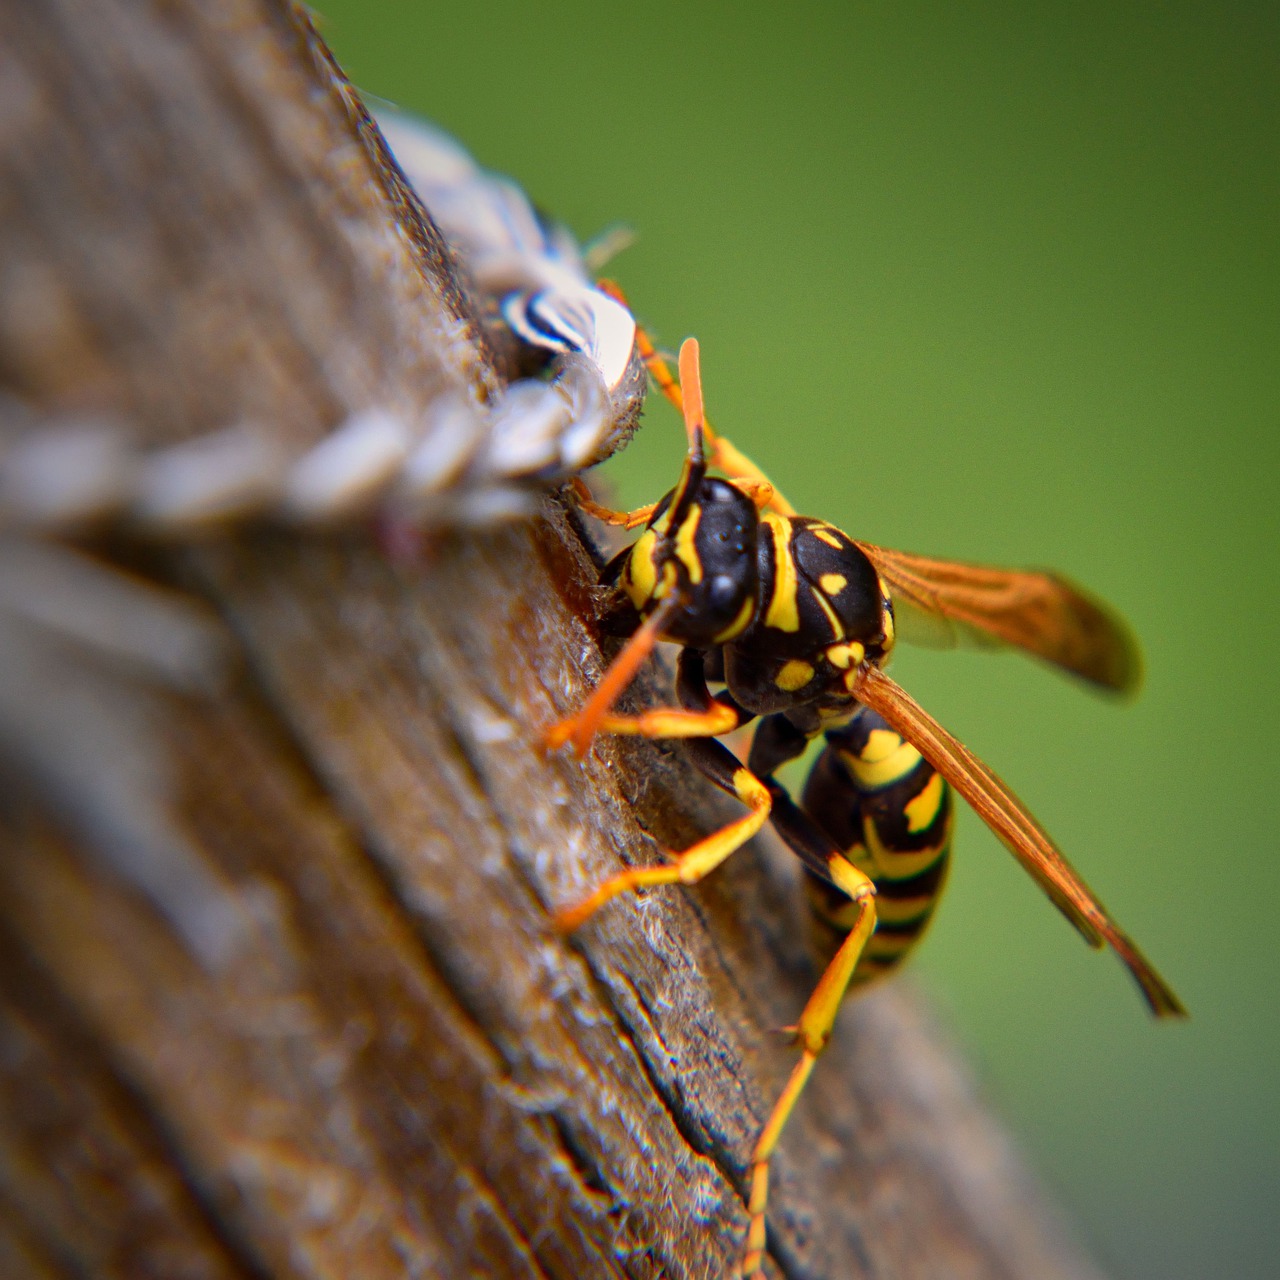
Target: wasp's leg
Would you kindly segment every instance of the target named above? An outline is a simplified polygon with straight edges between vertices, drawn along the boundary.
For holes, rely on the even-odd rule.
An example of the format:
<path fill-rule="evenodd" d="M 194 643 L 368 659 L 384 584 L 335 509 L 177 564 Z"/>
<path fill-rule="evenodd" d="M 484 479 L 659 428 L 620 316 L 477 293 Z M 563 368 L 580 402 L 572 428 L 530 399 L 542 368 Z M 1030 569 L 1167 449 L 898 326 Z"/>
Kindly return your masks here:
<path fill-rule="evenodd" d="M 779 789 L 771 815 L 775 828 L 806 865 L 843 893 L 856 915 L 849 923 L 849 930 L 807 1002 L 794 1032 L 802 1054 L 771 1112 L 752 1152 L 748 1206 L 750 1221 L 740 1274 L 743 1280 L 759 1274 L 765 1248 L 769 1174 L 769 1161 L 817 1060 L 829 1040 L 838 1010 L 867 944 L 876 927 L 875 885 L 866 874 L 848 862 L 831 840 Z"/>
<path fill-rule="evenodd" d="M 748 766 L 761 777 L 771 777 L 780 767 L 802 755 L 812 738 L 791 722 L 784 713 L 775 713 L 764 717 L 755 734 L 748 759 Z"/>
<path fill-rule="evenodd" d="M 718 433 L 704 420 L 703 429 L 710 462 L 726 475 L 751 489 L 761 506 L 767 506 L 780 515 L 795 515 L 795 509 L 776 488 L 759 467 L 724 436 Z M 680 385 L 643 327 L 636 323 L 636 346 L 649 373 L 660 390 L 679 412 L 683 412 L 683 397 Z M 614 281 L 600 280 L 597 287 L 630 310 L 630 306 L 619 286 Z"/>
<path fill-rule="evenodd" d="M 773 800 L 770 788 L 743 766 L 720 742 L 707 738 L 694 738 L 686 745 L 687 754 L 700 771 L 718 786 L 741 801 L 750 810 L 747 814 L 694 844 L 667 864 L 654 867 L 629 868 L 608 879 L 583 901 L 556 914 L 556 926 L 566 933 L 575 929 L 607 902 L 623 893 L 664 884 L 692 884 L 702 879 L 757 833 L 769 818 Z"/>
<path fill-rule="evenodd" d="M 698 650 L 684 647 L 678 657 L 676 687 L 680 707 L 656 709 L 634 717 L 605 717 L 600 731 L 658 738 L 705 738 L 722 736 L 741 727 L 753 718 L 726 692 L 713 696 L 708 689 L 707 654 Z M 753 773 L 761 773 L 752 765 L 748 765 Z"/>
<path fill-rule="evenodd" d="M 738 708 L 726 704 L 727 699 L 713 699 L 711 706 L 704 711 L 691 711 L 680 708 L 659 708 L 634 716 L 606 716 L 601 720 L 600 731 L 605 733 L 656 738 L 712 738 L 731 732 L 751 718 Z"/>
<path fill-rule="evenodd" d="M 586 900 L 557 914 L 557 925 L 566 932 L 578 926 L 603 904 L 622 893 L 659 884 L 696 883 L 762 828 L 772 808 L 772 790 L 710 735 L 740 726 L 752 718 L 727 693 L 713 698 L 706 684 L 704 657 L 698 650 L 686 649 L 681 652 L 678 667 L 677 690 L 683 707 L 676 709 L 662 709 L 631 718 L 607 718 L 607 722 L 623 724 L 623 731 L 658 737 L 690 737 L 685 753 L 707 778 L 749 807 L 748 814 L 696 843 L 665 866 L 629 869 L 605 881 Z"/>
<path fill-rule="evenodd" d="M 664 600 L 631 636 L 627 643 L 614 659 L 586 705 L 575 715 L 553 726 L 542 734 L 542 744 L 545 750 L 555 750 L 571 740 L 577 755 L 584 755 L 613 705 L 626 689 L 657 643 L 665 626 L 682 606 L 679 597 L 673 595 Z"/>
<path fill-rule="evenodd" d="M 585 513 L 602 522 L 630 530 L 646 524 L 657 507 L 656 503 L 646 505 L 629 512 L 618 511 L 595 502 L 587 485 L 580 477 L 574 477 L 571 484 L 577 504 Z"/>
<path fill-rule="evenodd" d="M 796 515 L 796 509 L 757 465 L 725 436 L 707 428 L 706 443 L 710 465 L 718 469 L 749 493 L 758 506 L 770 509 L 782 516 Z"/>
<path fill-rule="evenodd" d="M 707 686 L 704 655 L 698 650 L 686 648 L 681 650 L 677 663 L 677 693 L 681 706 L 677 708 L 658 708 L 633 716 L 604 715 L 599 721 L 598 732 L 654 738 L 711 738 L 730 733 L 753 719 L 727 692 L 712 696 Z"/>

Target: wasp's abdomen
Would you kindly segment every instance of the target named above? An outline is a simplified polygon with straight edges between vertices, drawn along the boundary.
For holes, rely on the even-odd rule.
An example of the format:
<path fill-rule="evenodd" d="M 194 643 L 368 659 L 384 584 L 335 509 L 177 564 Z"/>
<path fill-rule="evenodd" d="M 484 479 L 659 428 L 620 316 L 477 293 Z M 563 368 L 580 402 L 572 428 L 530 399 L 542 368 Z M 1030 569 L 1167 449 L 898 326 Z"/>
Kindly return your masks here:
<path fill-rule="evenodd" d="M 807 814 L 841 846 L 847 858 L 872 879 L 876 886 L 877 926 L 855 970 L 854 983 L 864 983 L 894 968 L 924 934 L 945 883 L 953 825 L 951 789 L 929 764 L 875 713 L 863 709 L 848 725 L 829 734 L 827 744 L 806 785 L 802 802 Z M 828 883 L 812 879 L 810 896 L 820 925 L 836 940 L 856 922 L 856 905 Z"/>

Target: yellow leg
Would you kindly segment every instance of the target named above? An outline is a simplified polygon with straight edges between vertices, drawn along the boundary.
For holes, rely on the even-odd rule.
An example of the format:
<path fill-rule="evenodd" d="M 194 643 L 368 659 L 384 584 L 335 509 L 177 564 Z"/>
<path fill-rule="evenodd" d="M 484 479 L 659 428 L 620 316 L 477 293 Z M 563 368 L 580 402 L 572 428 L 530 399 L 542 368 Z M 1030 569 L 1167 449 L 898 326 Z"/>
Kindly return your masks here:
<path fill-rule="evenodd" d="M 741 713 L 714 700 L 706 711 L 695 711 L 673 708 L 659 708 L 633 717 L 605 716 L 601 722 L 599 731 L 603 733 L 658 738 L 679 738 L 716 737 L 737 729 L 744 721 Z"/>
<path fill-rule="evenodd" d="M 700 841 L 665 865 L 656 867 L 630 868 L 608 879 L 582 902 L 556 913 L 556 928 L 567 933 L 577 928 L 603 905 L 623 893 L 663 884 L 693 884 L 709 874 L 763 827 L 771 808 L 770 793 L 763 783 L 744 767 L 739 767 L 732 776 L 733 792 L 751 810 L 748 814 Z"/>
<path fill-rule="evenodd" d="M 748 1210 L 750 1218 L 740 1277 L 747 1280 L 760 1272 L 766 1241 L 766 1218 L 770 1159 L 818 1058 L 830 1038 L 834 1020 L 865 946 L 875 927 L 874 885 L 870 879 L 842 858 L 834 857 L 828 863 L 834 881 L 861 907 L 855 924 L 820 979 L 808 1001 L 795 1030 L 802 1054 L 758 1139 L 752 1157 Z"/>

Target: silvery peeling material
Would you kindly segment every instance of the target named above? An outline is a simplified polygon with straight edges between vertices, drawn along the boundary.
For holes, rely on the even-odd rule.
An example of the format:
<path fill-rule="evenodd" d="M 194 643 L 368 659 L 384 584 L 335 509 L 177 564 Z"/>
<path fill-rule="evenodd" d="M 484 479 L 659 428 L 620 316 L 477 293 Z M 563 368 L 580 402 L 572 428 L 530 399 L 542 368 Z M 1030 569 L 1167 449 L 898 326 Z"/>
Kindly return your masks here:
<path fill-rule="evenodd" d="M 559 462 L 562 470 L 573 471 L 607 457 L 626 441 L 645 382 L 635 351 L 636 323 L 626 307 L 594 286 L 581 248 L 565 227 L 543 216 L 513 180 L 480 168 L 455 139 L 428 123 L 384 107 L 374 115 L 398 163 L 477 288 L 496 303 L 507 326 L 523 343 L 560 357 L 580 355 L 600 374 L 605 402 L 585 432 L 586 419 L 570 424 L 576 443 Z M 553 381 L 564 373 L 563 359 L 553 367 Z"/>
<path fill-rule="evenodd" d="M 117 521 L 138 534 L 182 538 L 212 526 L 266 517 L 302 527 L 358 518 L 378 509 L 428 525 L 474 527 L 528 518 L 542 493 L 621 448 L 635 427 L 645 391 L 645 370 L 635 350 L 636 323 L 627 308 L 592 285 L 582 250 L 567 229 L 541 216 L 515 182 L 479 168 L 458 143 L 431 125 L 385 109 L 376 115 L 398 162 L 476 289 L 520 342 L 548 356 L 546 376 L 516 380 L 485 404 L 460 390 L 442 395 L 412 420 L 375 403 L 353 410 L 306 453 L 287 455 L 267 422 L 236 422 L 169 447 L 139 449 L 127 421 L 84 415 L 71 420 L 41 418 L 8 399 L 0 400 L 0 529 L 52 534 Z"/>
<path fill-rule="evenodd" d="M 380 513 L 436 527 L 479 528 L 531 517 L 544 491 L 613 452 L 633 429 L 646 386 L 643 366 L 634 352 L 635 323 L 625 308 L 591 286 L 579 248 L 568 233 L 542 220 L 515 185 L 479 170 L 455 142 L 396 117 L 392 144 L 489 311 L 503 317 L 518 340 L 550 355 L 546 377 L 516 381 L 485 403 L 462 378 L 411 417 L 378 404 L 353 406 L 304 452 L 286 447 L 269 421 L 237 420 L 165 447 L 142 447 L 137 426 L 89 407 L 73 415 L 45 415 L 0 391 L 0 783 L 21 795 L 38 791 L 61 823 L 113 872 L 151 901 L 200 965 L 212 972 L 231 964 L 254 925 L 190 840 L 174 808 L 180 789 L 168 737 L 184 705 L 218 695 L 234 664 L 235 641 L 197 601 L 124 573 L 119 567 L 58 541 L 58 535 L 112 529 L 181 542 L 209 529 L 267 518 L 299 530 Z M 465 321 L 446 320 L 421 340 L 441 346 L 447 364 L 452 343 L 473 360 L 472 335 Z"/>

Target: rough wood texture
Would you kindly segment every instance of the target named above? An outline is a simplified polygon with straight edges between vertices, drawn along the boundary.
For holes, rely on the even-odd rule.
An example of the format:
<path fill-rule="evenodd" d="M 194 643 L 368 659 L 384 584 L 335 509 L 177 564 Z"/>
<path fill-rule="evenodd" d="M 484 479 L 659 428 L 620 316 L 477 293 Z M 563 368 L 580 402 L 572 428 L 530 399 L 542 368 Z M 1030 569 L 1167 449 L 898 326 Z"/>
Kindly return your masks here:
<path fill-rule="evenodd" d="M 615 905 L 568 942 L 552 934 L 546 914 L 617 865 L 687 842 L 726 811 L 663 745 L 605 743 L 588 761 L 544 760 L 529 747 L 539 727 L 578 704 L 601 667 L 590 619 L 594 566 L 569 517 L 553 501 L 540 522 L 477 536 L 444 536 L 402 563 L 361 530 L 320 537 L 263 529 L 192 548 L 107 547 L 131 566 L 207 602 L 237 655 L 215 693 L 19 621 L 0 628 L 5 759 L 0 897 L 0 1272 L 45 1277 L 723 1276 L 734 1264 L 743 1228 L 742 1176 L 753 1137 L 792 1060 L 776 1028 L 793 1020 L 812 980 L 793 885 L 760 844 L 703 887 Z M 361 137 L 362 115 L 301 12 L 280 0 L 45 1 L 0 6 L 0 385 L 42 412 L 89 409 L 122 415 L 149 441 L 174 440 L 251 416 L 301 447 L 371 400 L 415 413 L 443 389 L 495 377 L 434 233 Z M 926 1017 L 902 990 L 884 989 L 849 1007 L 776 1161 L 768 1274 L 792 1277 L 1092 1276 L 1062 1235 Z"/>

